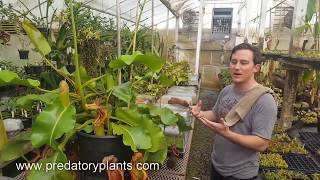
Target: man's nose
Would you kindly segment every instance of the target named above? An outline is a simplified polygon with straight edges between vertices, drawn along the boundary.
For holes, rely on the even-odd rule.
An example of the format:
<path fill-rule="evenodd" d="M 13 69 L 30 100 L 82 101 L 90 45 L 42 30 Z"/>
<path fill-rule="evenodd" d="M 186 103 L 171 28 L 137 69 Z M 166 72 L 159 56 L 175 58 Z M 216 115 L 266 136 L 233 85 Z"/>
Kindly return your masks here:
<path fill-rule="evenodd" d="M 240 63 L 236 63 L 234 66 L 235 69 L 239 69 L 240 67 Z"/>

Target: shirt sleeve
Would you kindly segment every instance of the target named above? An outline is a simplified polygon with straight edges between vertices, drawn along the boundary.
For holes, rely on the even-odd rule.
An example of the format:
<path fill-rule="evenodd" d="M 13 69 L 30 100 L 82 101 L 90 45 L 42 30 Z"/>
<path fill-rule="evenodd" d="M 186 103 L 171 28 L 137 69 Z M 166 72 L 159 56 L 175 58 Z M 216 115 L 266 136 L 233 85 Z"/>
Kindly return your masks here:
<path fill-rule="evenodd" d="M 274 126 L 275 123 L 277 119 L 277 106 L 275 101 L 272 95 L 270 94 L 263 94 L 257 101 L 254 107 L 253 106 L 254 113 L 252 116 L 252 134 L 261 137 L 265 139 L 271 139 L 272 133 Z"/>

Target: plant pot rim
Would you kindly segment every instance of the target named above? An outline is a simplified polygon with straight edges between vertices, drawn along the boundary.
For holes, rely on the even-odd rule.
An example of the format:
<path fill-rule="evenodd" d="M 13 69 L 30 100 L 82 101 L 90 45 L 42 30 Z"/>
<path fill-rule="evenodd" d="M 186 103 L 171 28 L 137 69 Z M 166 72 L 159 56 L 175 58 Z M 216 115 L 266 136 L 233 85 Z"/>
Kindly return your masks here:
<path fill-rule="evenodd" d="M 107 136 L 97 136 L 83 132 L 79 131 L 78 134 L 81 134 L 83 136 L 92 138 L 105 139 L 121 139 L 121 137 L 119 136 L 113 136 L 115 135 L 109 136 L 111 135 Z"/>

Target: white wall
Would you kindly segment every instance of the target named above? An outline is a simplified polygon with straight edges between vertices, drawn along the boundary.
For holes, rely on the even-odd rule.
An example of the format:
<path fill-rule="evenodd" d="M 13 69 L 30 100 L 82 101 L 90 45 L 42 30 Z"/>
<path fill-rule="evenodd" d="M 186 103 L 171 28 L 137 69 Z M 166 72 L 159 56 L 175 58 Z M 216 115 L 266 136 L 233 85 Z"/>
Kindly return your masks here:
<path fill-rule="evenodd" d="M 8 46 L 0 46 L 0 61 L 4 60 L 9 61 L 13 63 L 13 65 L 20 66 L 22 67 L 23 66 L 27 65 L 27 63 L 32 64 L 38 64 L 42 63 L 41 57 L 38 52 L 37 53 L 34 49 L 34 47 L 30 42 L 27 36 L 23 35 L 19 37 L 16 35 L 11 35 L 11 38 Z M 25 48 L 29 50 L 29 60 L 20 60 L 18 50 L 19 49 L 22 47 L 22 41 L 20 40 L 23 40 L 27 46 L 28 47 Z"/>

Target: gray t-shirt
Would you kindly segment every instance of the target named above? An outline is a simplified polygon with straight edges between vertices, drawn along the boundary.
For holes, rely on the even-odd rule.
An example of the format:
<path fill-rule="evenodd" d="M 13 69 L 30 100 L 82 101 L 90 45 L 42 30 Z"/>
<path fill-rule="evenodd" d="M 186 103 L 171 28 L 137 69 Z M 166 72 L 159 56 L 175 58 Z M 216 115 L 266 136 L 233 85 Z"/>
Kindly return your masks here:
<path fill-rule="evenodd" d="M 259 152 L 246 148 L 232 142 L 217 134 L 215 134 L 212 157 L 212 162 L 216 170 L 223 176 L 231 176 L 242 179 L 245 179 L 257 176 L 259 165 Z M 255 135 L 267 139 L 271 139 L 271 137 L 274 125 L 277 118 L 277 106 L 275 100 L 271 94 L 266 93 L 259 98 L 252 107 L 252 108 L 242 121 L 241 120 L 229 129 L 232 131 L 244 135 Z M 233 85 L 229 85 L 222 90 L 219 95 L 213 110 L 218 119 L 224 118 L 231 109 L 245 94 L 245 92 L 240 92 L 235 89 Z"/>

